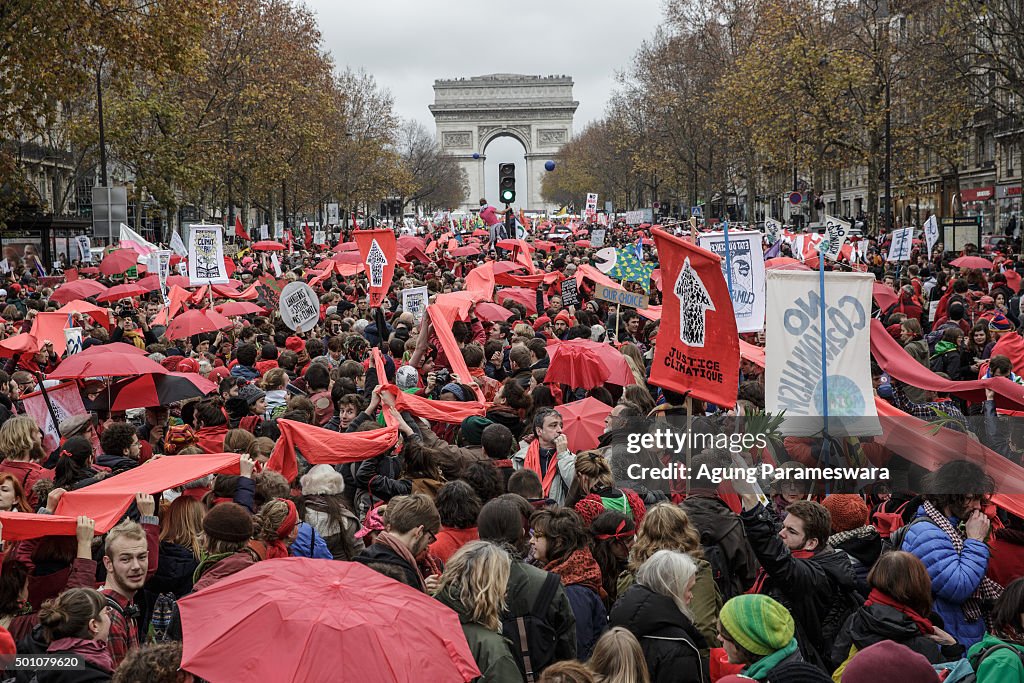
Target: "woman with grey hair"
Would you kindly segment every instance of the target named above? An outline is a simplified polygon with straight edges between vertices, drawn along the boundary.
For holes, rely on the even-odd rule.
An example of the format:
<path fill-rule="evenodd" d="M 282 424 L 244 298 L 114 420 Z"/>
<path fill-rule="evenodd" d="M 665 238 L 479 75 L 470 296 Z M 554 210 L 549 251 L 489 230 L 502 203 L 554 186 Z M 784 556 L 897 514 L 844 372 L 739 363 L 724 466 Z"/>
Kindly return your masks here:
<path fill-rule="evenodd" d="M 359 518 L 344 504 L 344 479 L 331 465 L 321 464 L 313 467 L 300 479 L 302 495 L 297 502 L 298 511 L 302 519 L 313 527 L 324 539 L 334 559 L 339 560 L 351 560 L 364 549 L 364 542 L 354 535 L 360 530 Z"/>
<path fill-rule="evenodd" d="M 622 626 L 634 634 L 640 642 L 649 671 L 652 683 L 699 683 L 710 680 L 706 655 L 702 656 L 701 651 L 706 649 L 706 642 L 693 623 L 690 608 L 693 588 L 696 578 L 697 565 L 689 555 L 671 550 L 658 550 L 637 570 L 636 581 L 613 607 L 610 618 L 610 626 Z"/>

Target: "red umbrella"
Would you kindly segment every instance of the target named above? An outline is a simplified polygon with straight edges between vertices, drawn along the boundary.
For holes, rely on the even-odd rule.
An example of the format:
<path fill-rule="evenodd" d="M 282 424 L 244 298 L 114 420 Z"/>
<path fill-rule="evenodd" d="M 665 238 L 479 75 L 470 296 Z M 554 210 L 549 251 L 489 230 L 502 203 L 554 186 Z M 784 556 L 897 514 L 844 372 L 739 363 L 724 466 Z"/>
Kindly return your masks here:
<path fill-rule="evenodd" d="M 503 303 L 509 299 L 522 304 L 529 314 L 537 314 L 537 296 L 536 291 L 529 289 L 518 287 L 502 288 L 496 293 L 495 298 L 499 304 Z"/>
<path fill-rule="evenodd" d="M 204 396 L 217 390 L 218 385 L 196 373 L 184 373 L 170 372 L 164 375 L 149 374 L 136 378 L 130 378 L 116 382 L 94 399 L 93 405 L 99 407 L 107 407 L 111 410 L 126 410 L 139 407 L 164 406 L 180 401 Z"/>
<path fill-rule="evenodd" d="M 95 296 L 107 291 L 108 287 L 94 280 L 80 279 L 69 283 L 62 285 L 56 289 L 50 298 L 57 303 L 61 304 L 65 304 L 71 301 Z"/>
<path fill-rule="evenodd" d="M 227 317 L 237 316 L 251 314 L 262 314 L 267 311 L 262 307 L 250 302 L 243 302 L 233 301 L 215 307 L 216 311 Z"/>
<path fill-rule="evenodd" d="M 359 264 L 363 263 L 360 253 L 357 251 L 347 251 L 345 252 L 337 253 L 331 258 L 338 263 L 343 264 Z"/>
<path fill-rule="evenodd" d="M 454 257 L 473 256 L 481 254 L 479 247 L 469 246 L 464 246 L 458 247 L 450 251 L 450 255 Z"/>
<path fill-rule="evenodd" d="M 544 251 L 550 251 L 554 250 L 558 247 L 554 242 L 545 240 L 536 240 L 534 243 L 535 248 Z"/>
<path fill-rule="evenodd" d="M 184 339 L 193 335 L 223 329 L 234 325 L 230 320 L 216 311 L 191 309 L 174 317 L 166 329 L 165 336 L 170 340 Z"/>
<path fill-rule="evenodd" d="M 565 384 L 573 388 L 589 389 L 608 383 L 624 386 L 635 383 L 635 379 L 623 355 L 611 346 L 583 339 L 576 339 L 553 344 L 548 371 L 545 377 L 545 382 Z"/>
<path fill-rule="evenodd" d="M 591 242 L 588 240 L 578 240 L 573 243 L 577 246 L 587 248 L 591 247 Z"/>
<path fill-rule="evenodd" d="M 101 273 L 108 275 L 122 274 L 130 268 L 138 263 L 138 255 L 135 251 L 128 249 L 116 249 L 105 256 L 99 267 Z"/>
<path fill-rule="evenodd" d="M 123 298 L 139 296 L 146 294 L 149 290 L 145 287 L 141 287 L 136 283 L 126 283 L 112 287 L 97 297 L 96 298 L 98 302 L 106 302 L 115 301 Z"/>
<path fill-rule="evenodd" d="M 259 241 L 253 244 L 251 248 L 256 251 L 283 251 L 286 247 L 279 242 L 268 240 L 262 240 L 264 241 Z"/>
<path fill-rule="evenodd" d="M 455 612 L 428 595 L 355 562 L 333 562 L 297 557 L 261 561 L 178 601 L 184 635 L 181 669 L 212 682 L 254 683 L 268 681 L 278 683 L 341 680 L 365 683 L 396 683 L 400 681 L 471 681 L 480 675 Z"/>
<path fill-rule="evenodd" d="M 497 304 L 490 302 L 481 302 L 476 305 L 475 309 L 477 317 L 485 321 L 493 322 L 506 321 L 513 315 L 513 312 Z"/>
<path fill-rule="evenodd" d="M 982 257 L 974 256 L 962 256 L 950 261 L 950 264 L 958 268 L 987 270 L 993 267 L 992 262 Z"/>
<path fill-rule="evenodd" d="M 765 268 L 768 270 L 811 270 L 811 268 L 805 264 L 794 258 L 788 257 L 777 257 L 765 261 Z"/>
<path fill-rule="evenodd" d="M 91 347 L 62 361 L 56 370 L 48 375 L 47 379 L 69 379 L 104 376 L 127 376 L 149 374 L 166 374 L 167 370 L 159 364 L 146 357 L 144 350 L 132 347 L 135 351 L 121 350 L 132 345 L 118 343 Z"/>
<path fill-rule="evenodd" d="M 159 287 L 159 278 L 158 274 L 154 273 L 137 280 L 134 284 L 144 288 L 148 291 L 156 291 Z M 168 288 L 172 286 L 178 286 L 184 289 L 192 287 L 188 277 L 180 275 L 169 275 L 166 280 Z"/>
<path fill-rule="evenodd" d="M 111 326 L 110 309 L 102 307 L 80 300 L 76 300 L 70 302 L 58 309 L 58 313 L 72 314 L 73 313 L 89 315 L 93 320 L 104 327 L 109 330 Z"/>
<path fill-rule="evenodd" d="M 5 357 L 12 358 L 16 355 L 25 354 L 31 355 L 37 353 L 40 347 L 39 340 L 29 333 L 21 333 L 0 341 L 0 357 Z"/>
<path fill-rule="evenodd" d="M 884 312 L 894 304 L 898 302 L 898 296 L 894 290 L 883 283 L 877 281 L 873 283 L 873 289 L 872 296 Z"/>
<path fill-rule="evenodd" d="M 358 244 L 355 242 L 346 242 L 344 243 L 339 243 L 334 249 L 334 251 L 339 252 L 347 252 L 358 251 Z"/>
<path fill-rule="evenodd" d="M 497 275 L 526 268 L 523 264 L 509 261 L 499 261 L 494 263 L 493 268 L 493 273 Z"/>
<path fill-rule="evenodd" d="M 605 428 L 605 420 L 614 408 L 592 397 L 554 407 L 556 411 L 563 417 L 563 432 L 567 437 L 569 449 L 574 452 L 579 452 L 594 449 L 599 445 L 599 439 Z"/>
<path fill-rule="evenodd" d="M 479 228 L 472 231 L 471 235 L 481 237 L 489 236 L 489 231 Z"/>

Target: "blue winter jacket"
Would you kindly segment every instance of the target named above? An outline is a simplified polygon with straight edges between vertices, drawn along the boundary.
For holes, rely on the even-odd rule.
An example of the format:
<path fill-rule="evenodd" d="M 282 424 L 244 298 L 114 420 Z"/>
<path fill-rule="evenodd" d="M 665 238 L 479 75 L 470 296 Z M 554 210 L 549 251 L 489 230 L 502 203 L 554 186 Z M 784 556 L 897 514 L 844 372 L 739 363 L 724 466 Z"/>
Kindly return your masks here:
<path fill-rule="evenodd" d="M 962 612 L 962 605 L 976 590 L 985 574 L 990 554 L 988 546 L 980 540 L 966 539 L 961 554 L 957 554 L 949 537 L 935 524 L 921 521 L 908 529 L 901 549 L 911 553 L 922 560 L 931 579 L 934 602 L 933 608 L 944 621 L 944 630 L 951 634 L 958 642 L 968 648 L 982 639 L 985 632 L 984 618 L 969 623 Z M 950 523 L 955 527 L 959 525 L 959 519 L 949 518 Z M 925 514 L 921 506 L 916 513 L 917 518 Z"/>
<path fill-rule="evenodd" d="M 333 556 L 328 547 L 325 540 L 308 524 L 304 522 L 300 522 L 298 526 L 298 532 L 296 538 L 289 548 L 291 556 L 305 557 L 315 559 L 326 559 L 333 560 Z"/>
<path fill-rule="evenodd" d="M 571 608 L 576 620 L 577 659 L 585 662 L 590 656 L 597 641 L 607 628 L 608 624 L 607 612 L 599 595 L 591 588 L 582 584 L 575 584 L 564 587 Z"/>

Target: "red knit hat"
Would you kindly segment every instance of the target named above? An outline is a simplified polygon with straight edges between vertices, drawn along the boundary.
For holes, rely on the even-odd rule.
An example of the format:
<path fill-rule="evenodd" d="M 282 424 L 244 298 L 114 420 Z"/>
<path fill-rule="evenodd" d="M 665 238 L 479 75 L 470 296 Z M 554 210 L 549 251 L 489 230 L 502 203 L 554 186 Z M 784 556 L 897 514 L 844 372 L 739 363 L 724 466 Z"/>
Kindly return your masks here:
<path fill-rule="evenodd" d="M 230 376 L 230 370 L 225 366 L 221 365 L 213 369 L 208 376 L 209 380 L 217 383 Z"/>
<path fill-rule="evenodd" d="M 199 364 L 195 359 L 189 358 L 184 358 L 179 361 L 177 365 L 177 372 L 186 373 L 199 373 Z"/>
<path fill-rule="evenodd" d="M 551 324 L 551 319 L 547 316 L 540 316 L 534 321 L 533 325 L 533 329 L 538 332 L 546 325 Z"/>
<path fill-rule="evenodd" d="M 833 494 L 828 496 L 823 500 L 822 505 L 830 512 L 832 529 L 836 532 L 848 531 L 862 527 L 868 523 L 869 509 L 866 503 L 858 494 Z"/>
<path fill-rule="evenodd" d="M 571 327 L 575 325 L 575 321 L 571 315 L 568 312 L 563 310 L 558 313 L 555 318 L 555 322 L 561 321 L 565 322 L 567 326 Z"/>

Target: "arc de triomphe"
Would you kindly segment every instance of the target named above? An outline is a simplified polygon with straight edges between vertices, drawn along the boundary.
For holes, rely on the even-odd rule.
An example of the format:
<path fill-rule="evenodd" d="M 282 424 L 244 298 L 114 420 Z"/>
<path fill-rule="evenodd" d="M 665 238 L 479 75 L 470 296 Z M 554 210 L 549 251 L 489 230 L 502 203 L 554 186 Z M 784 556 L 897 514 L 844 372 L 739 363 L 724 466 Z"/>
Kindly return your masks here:
<path fill-rule="evenodd" d="M 579 103 L 572 98 L 573 79 L 567 76 L 532 76 L 513 74 L 493 74 L 482 76 L 449 80 L 436 80 L 434 84 L 435 101 L 429 108 L 435 119 L 438 138 L 444 152 L 456 158 L 467 173 L 471 192 L 462 208 L 478 208 L 478 198 L 486 197 L 496 204 L 497 178 L 493 179 L 494 188 L 484 187 L 485 152 L 489 143 L 498 137 L 507 136 L 517 139 L 525 148 L 527 188 L 519 188 L 517 203 L 521 208 L 541 210 L 546 206 L 540 195 L 545 162 L 556 159 L 561 148 L 572 136 L 573 117 Z"/>

